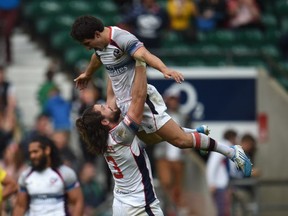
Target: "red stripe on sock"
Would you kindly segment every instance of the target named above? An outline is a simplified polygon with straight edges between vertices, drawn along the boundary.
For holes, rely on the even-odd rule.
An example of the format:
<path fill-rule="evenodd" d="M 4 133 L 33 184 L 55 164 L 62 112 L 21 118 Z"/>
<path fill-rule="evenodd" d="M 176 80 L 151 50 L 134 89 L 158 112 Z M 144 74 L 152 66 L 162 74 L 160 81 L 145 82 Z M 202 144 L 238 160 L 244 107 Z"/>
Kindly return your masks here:
<path fill-rule="evenodd" d="M 199 133 L 197 132 L 193 132 L 195 139 L 196 143 L 195 144 L 195 149 L 198 149 L 196 150 L 200 149 L 201 145 L 201 137 Z"/>

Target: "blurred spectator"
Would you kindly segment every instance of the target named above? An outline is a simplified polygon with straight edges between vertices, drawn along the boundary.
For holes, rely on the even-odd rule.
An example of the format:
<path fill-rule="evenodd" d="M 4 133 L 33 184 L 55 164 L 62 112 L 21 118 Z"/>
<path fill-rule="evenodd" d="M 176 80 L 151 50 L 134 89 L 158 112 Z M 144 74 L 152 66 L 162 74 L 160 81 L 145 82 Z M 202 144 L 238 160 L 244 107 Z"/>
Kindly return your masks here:
<path fill-rule="evenodd" d="M 15 180 L 19 179 L 20 174 L 23 170 L 27 168 L 26 161 L 25 163 L 24 153 L 18 144 L 12 143 L 10 144 L 9 144 L 5 150 L 3 157 L 3 158 L 0 162 L 0 166 L 4 168 L 9 176 L 10 176 Z M 15 196 L 11 196 L 10 198 L 3 202 L 2 207 L 2 212 L 5 212 L 5 215 L 9 215 L 12 211 L 15 204 Z"/>
<path fill-rule="evenodd" d="M 0 148 L 0 157 L 1 159 L 6 148 L 13 139 L 13 129 L 9 127 L 8 129 L 6 126 L 6 119 L 4 114 L 0 112 L 0 143 L 1 141 Z"/>
<path fill-rule="evenodd" d="M 257 151 L 257 145 L 256 140 L 253 135 L 249 134 L 244 134 L 241 139 L 241 144 L 240 144 L 247 155 L 250 159 L 252 163 L 254 163 L 256 151 Z M 253 167 L 253 171 L 252 175 L 256 173 L 253 172 L 255 171 Z"/>
<path fill-rule="evenodd" d="M 5 74 L 6 72 L 4 66 L 0 66 L 0 111 L 1 111 L 8 117 L 6 118 L 12 119 L 15 117 L 16 107 L 16 99 L 14 86 L 10 82 L 6 80 Z"/>
<path fill-rule="evenodd" d="M 184 160 L 184 150 L 176 147 L 166 142 L 161 142 L 155 146 L 154 154 L 155 156 L 156 162 L 157 176 L 160 182 L 161 186 L 164 190 L 165 194 L 171 203 L 175 203 L 177 208 L 183 208 L 181 200 L 182 196 L 184 169 L 185 169 Z M 188 116 L 180 112 L 180 92 L 173 89 L 169 89 L 164 92 L 163 98 L 166 104 L 167 108 L 167 113 L 181 126 L 187 125 Z"/>
<path fill-rule="evenodd" d="M 93 85 L 98 89 L 100 96 L 99 94 L 99 98 L 101 98 L 104 96 L 103 93 L 104 86 L 106 90 L 106 81 L 105 83 L 106 75 L 106 70 L 103 66 L 98 69 L 97 73 L 94 73 L 91 82 L 89 82 L 89 87 L 90 85 L 93 86 Z M 73 104 L 73 111 L 77 110 L 78 113 L 78 109 L 81 103 L 79 103 L 79 99 L 81 92 L 81 91 L 73 86 L 71 95 L 72 95 L 71 101 L 76 104 Z M 74 71 L 75 75 L 73 76 L 77 77 L 82 73 L 85 71 L 88 66 L 89 62 L 86 60 L 80 60 L 82 61 L 78 61 L 75 67 Z"/>
<path fill-rule="evenodd" d="M 0 160 L 0 166 L 4 168 L 8 174 L 12 176 L 14 179 L 18 179 L 20 172 L 22 172 L 26 167 L 26 162 L 24 156 L 23 150 L 21 149 L 19 144 L 14 143 L 10 143 L 5 150 L 3 157 L 4 158 Z"/>
<path fill-rule="evenodd" d="M 52 140 L 53 140 L 60 154 L 61 159 L 65 165 L 70 167 L 76 170 L 77 169 L 79 164 L 76 157 L 74 153 L 71 149 L 69 145 L 70 134 L 66 131 L 62 131 L 61 130 L 53 132 L 52 136 Z"/>
<path fill-rule="evenodd" d="M 210 190 L 214 199 L 217 211 L 219 216 L 230 216 L 231 204 L 230 191 L 229 187 L 230 175 L 231 166 L 233 170 L 235 166 L 232 161 L 228 160 L 221 154 L 215 152 L 211 152 L 208 159 L 207 164 L 207 179 Z M 222 143 L 227 145 L 232 146 L 237 144 L 237 132 L 229 129 L 224 134 Z"/>
<path fill-rule="evenodd" d="M 254 185 L 247 184 L 246 186 L 234 186 L 233 189 L 233 210 L 237 216 L 243 216 L 241 215 L 250 216 L 255 215 L 255 209 L 253 205 L 254 205 L 256 193 L 255 195 Z M 253 167 L 252 177 L 259 177 L 261 173 L 259 169 L 255 166 L 255 160 L 254 162 L 256 152 L 257 150 L 257 145 L 256 140 L 253 135 L 249 134 L 244 134 L 241 139 L 241 140 L 240 144 L 247 155 L 250 159 L 254 166 Z M 240 179 L 244 178 L 242 172 L 239 171 L 237 176 L 233 176 L 235 177 L 233 178 Z"/>
<path fill-rule="evenodd" d="M 49 91 L 49 97 L 44 106 L 44 108 L 43 113 L 49 116 L 53 124 L 53 129 L 56 130 L 61 130 L 70 131 L 71 129 L 71 121 L 70 117 L 71 111 L 71 103 L 64 99 L 60 91 L 56 86 Z"/>
<path fill-rule="evenodd" d="M 78 113 L 80 115 L 89 107 L 97 103 L 97 104 L 101 103 L 105 103 L 105 101 L 102 96 L 102 88 L 97 87 L 94 83 L 90 83 L 86 88 L 80 91 L 80 93 L 79 97 L 80 101 Z"/>
<path fill-rule="evenodd" d="M 15 179 L 8 174 L 7 173 L 1 166 L 0 168 L 0 206 L 2 206 L 2 202 L 6 200 L 13 194 L 17 192 L 17 183 Z M 1 213 L 0 211 L 0 215 L 2 215 Z"/>
<path fill-rule="evenodd" d="M 46 79 L 45 80 L 40 86 L 37 92 L 37 99 L 42 111 L 44 108 L 44 106 L 47 101 L 49 97 L 49 94 L 52 89 L 57 88 L 57 85 L 54 80 L 55 71 L 49 68 L 45 74 Z"/>
<path fill-rule="evenodd" d="M 258 28 L 263 31 L 263 26 L 261 22 L 261 12 L 255 0 L 228 0 L 227 4 L 227 8 L 229 16 L 229 21 L 228 26 L 231 28 L 235 29 L 252 28 Z"/>
<path fill-rule="evenodd" d="M 10 64 L 11 63 L 12 63 L 11 41 L 11 36 L 17 22 L 20 4 L 20 0 L 1 0 L 0 3 L 0 31 L 1 29 L 0 34 L 3 34 L 5 42 L 5 46 L 6 54 L 5 52 L 6 58 L 6 63 Z"/>
<path fill-rule="evenodd" d="M 44 114 L 39 114 L 36 119 L 34 127 L 32 129 L 25 132 L 23 137 L 20 143 L 21 149 L 23 149 L 25 156 L 26 159 L 29 159 L 29 155 L 28 148 L 30 141 L 36 137 L 41 136 L 39 135 L 50 137 L 52 133 L 53 130 L 52 127 L 50 120 L 48 116 Z"/>
<path fill-rule="evenodd" d="M 169 25 L 169 17 L 167 11 L 158 4 L 157 4 L 156 0 L 141 0 L 141 3 L 134 6 L 130 13 L 127 14 L 122 23 L 119 24 L 119 26 L 129 31 L 135 35 L 141 42 L 143 42 L 146 48 L 151 49 L 160 48 L 162 36 L 162 32 L 164 29 L 168 29 Z"/>
<path fill-rule="evenodd" d="M 223 27 L 227 17 L 226 4 L 226 0 L 196 0 L 198 11 L 198 15 L 196 19 L 197 29 L 200 31 L 210 31 L 220 27 Z"/>
<path fill-rule="evenodd" d="M 5 75 L 5 70 L 4 66 L 0 66 L 0 143 L 1 141 L 0 150 L 0 151 L 1 156 L 5 148 L 13 138 L 17 123 L 16 112 L 16 99 L 14 86 L 8 81 L 6 80 Z"/>
<path fill-rule="evenodd" d="M 97 176 L 95 165 L 89 162 L 85 162 L 81 168 L 80 170 L 80 174 L 79 178 L 81 187 L 84 197 L 84 205 L 85 207 L 84 212 L 85 216 L 92 216 L 96 215 L 96 209 L 105 199 L 105 193 L 99 182 L 96 181 L 96 174 Z"/>
<path fill-rule="evenodd" d="M 196 7 L 195 3 L 191 0 L 169 0 L 167 3 L 167 9 L 170 19 L 170 29 L 174 31 L 180 33 L 183 37 L 185 39 L 188 41 L 194 41 L 196 36 L 195 21 L 196 11 Z"/>

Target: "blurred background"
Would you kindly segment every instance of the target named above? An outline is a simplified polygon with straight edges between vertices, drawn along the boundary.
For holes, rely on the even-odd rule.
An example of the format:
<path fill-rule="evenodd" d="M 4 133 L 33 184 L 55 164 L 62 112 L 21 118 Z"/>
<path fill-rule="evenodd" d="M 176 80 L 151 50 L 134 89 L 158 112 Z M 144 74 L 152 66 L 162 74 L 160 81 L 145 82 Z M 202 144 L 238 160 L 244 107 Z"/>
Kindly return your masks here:
<path fill-rule="evenodd" d="M 182 126 L 193 127 L 202 124 L 208 124 L 211 130 L 211 137 L 228 145 L 241 144 L 253 161 L 254 169 L 252 178 L 246 179 L 232 172 L 228 162 L 214 155 L 190 150 L 181 151 L 166 144 L 147 147 L 153 170 L 155 188 L 166 216 L 262 215 L 267 216 L 283 216 L 288 214 L 288 173 L 287 168 L 288 136 L 286 132 L 288 122 L 288 0 L 97 0 L 0 0 L 0 163 L 16 180 L 27 164 L 27 146 L 32 137 L 38 134 L 45 134 L 53 138 L 60 150 L 65 163 L 77 171 L 85 197 L 85 215 L 111 215 L 113 181 L 103 159 L 91 156 L 84 147 L 74 126 L 75 119 L 90 105 L 100 102 L 105 102 L 106 78 L 104 67 L 95 74 L 95 78 L 87 89 L 80 91 L 75 89 L 73 81 L 86 67 L 92 53 L 70 38 L 70 28 L 75 18 L 81 15 L 92 15 L 102 19 L 106 26 L 115 25 L 125 29 L 136 35 L 152 53 L 158 56 L 170 67 L 176 69 L 184 74 L 185 82 L 180 85 L 170 80 L 164 80 L 159 72 L 148 68 L 149 83 L 154 84 L 164 98 L 171 116 Z M 12 198 L 2 205 L 3 215 L 10 215 L 15 200 Z"/>

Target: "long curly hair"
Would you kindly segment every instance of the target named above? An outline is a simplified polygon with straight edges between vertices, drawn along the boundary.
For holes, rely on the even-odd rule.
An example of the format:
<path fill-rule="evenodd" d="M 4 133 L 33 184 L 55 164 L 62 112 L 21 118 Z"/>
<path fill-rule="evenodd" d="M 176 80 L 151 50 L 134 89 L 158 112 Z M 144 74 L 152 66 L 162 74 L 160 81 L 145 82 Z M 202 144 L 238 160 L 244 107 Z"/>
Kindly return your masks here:
<path fill-rule="evenodd" d="M 110 128 L 107 126 L 102 124 L 101 122 L 104 118 L 99 111 L 94 111 L 93 106 L 88 108 L 83 112 L 83 113 L 81 117 L 76 120 L 76 126 L 78 130 L 81 137 L 85 143 L 86 148 L 91 154 L 95 155 L 104 154 L 107 150 L 107 142 Z"/>

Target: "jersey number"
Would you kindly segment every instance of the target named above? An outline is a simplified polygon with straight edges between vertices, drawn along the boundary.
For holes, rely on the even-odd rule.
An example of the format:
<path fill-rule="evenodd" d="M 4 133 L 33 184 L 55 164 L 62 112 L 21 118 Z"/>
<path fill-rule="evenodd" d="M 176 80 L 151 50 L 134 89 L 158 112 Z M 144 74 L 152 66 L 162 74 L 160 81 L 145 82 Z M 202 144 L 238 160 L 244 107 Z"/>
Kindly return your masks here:
<path fill-rule="evenodd" d="M 113 166 L 114 168 L 117 172 L 113 174 L 115 178 L 120 179 L 124 177 L 122 172 L 118 166 L 116 162 L 113 158 L 112 156 L 106 156 L 107 161 L 112 162 L 114 166 Z"/>

